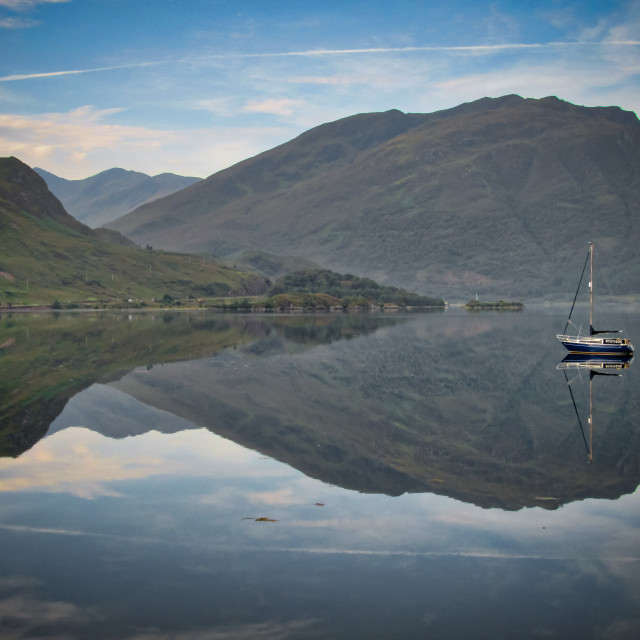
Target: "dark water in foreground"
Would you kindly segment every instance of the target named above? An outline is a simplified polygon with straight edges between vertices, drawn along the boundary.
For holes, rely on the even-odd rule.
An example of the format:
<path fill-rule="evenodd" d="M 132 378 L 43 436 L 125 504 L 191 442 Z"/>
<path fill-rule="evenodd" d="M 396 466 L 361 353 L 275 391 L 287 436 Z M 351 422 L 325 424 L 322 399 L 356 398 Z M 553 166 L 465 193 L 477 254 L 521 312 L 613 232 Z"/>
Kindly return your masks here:
<path fill-rule="evenodd" d="M 0 500 L 0 636 L 4 638 L 212 639 L 246 638 L 640 638 L 640 382 L 638 364 L 600 370 L 592 377 L 587 367 L 556 368 L 566 353 L 554 336 L 564 328 L 566 308 L 532 307 L 523 312 L 470 314 L 459 309 L 433 313 L 386 315 L 260 316 L 188 314 L 18 315 L 0 317 Z M 606 324 L 617 323 L 640 345 L 639 308 L 606 307 Z M 589 425 L 589 389 L 594 407 Z"/>

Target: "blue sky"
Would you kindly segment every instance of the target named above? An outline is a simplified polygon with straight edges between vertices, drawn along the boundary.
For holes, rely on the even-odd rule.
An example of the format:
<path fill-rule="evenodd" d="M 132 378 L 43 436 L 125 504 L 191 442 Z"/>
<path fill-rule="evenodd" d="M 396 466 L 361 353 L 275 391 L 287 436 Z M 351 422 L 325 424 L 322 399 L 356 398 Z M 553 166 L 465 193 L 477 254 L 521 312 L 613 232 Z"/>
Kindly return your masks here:
<path fill-rule="evenodd" d="M 640 114 L 640 0 L 498 0 L 492 3 L 475 0 L 421 0 L 0 0 L 0 156 L 12 155 L 68 179 L 84 178 L 114 166 L 155 175 L 164 171 L 203 177 L 293 138 L 309 128 L 353 114 L 391 109 L 427 113 L 484 97 L 515 93 L 532 99 L 552 95 L 584 106 L 617 105 Z"/>

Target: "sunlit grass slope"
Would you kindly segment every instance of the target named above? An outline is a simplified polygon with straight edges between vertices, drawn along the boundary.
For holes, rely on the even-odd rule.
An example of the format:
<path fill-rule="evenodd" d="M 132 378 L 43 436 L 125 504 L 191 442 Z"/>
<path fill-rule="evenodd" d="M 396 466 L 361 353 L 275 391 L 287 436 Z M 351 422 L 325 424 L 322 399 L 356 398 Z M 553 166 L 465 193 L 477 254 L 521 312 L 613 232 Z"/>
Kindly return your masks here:
<path fill-rule="evenodd" d="M 14 158 L 0 159 L 0 302 L 2 306 L 91 304 L 121 304 L 131 300 L 151 302 L 152 298 L 161 299 L 167 294 L 176 299 L 234 292 L 241 294 L 253 289 L 258 294 L 263 287 L 260 276 L 250 275 L 225 266 L 212 259 L 138 248 L 112 232 L 91 230 L 68 215 L 34 171 Z"/>

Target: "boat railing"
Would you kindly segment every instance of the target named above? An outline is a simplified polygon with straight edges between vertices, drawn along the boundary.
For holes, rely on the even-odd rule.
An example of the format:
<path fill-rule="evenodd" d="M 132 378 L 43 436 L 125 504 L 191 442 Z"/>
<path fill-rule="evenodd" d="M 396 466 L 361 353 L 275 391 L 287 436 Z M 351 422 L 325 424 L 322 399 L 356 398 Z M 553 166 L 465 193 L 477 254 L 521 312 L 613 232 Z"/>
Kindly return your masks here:
<path fill-rule="evenodd" d="M 560 340 L 564 340 L 564 339 L 587 344 L 594 343 L 601 343 L 602 339 L 597 338 L 593 338 L 589 336 L 585 335 L 580 335 L 574 336 L 576 335 L 558 334 L 557 337 Z"/>
<path fill-rule="evenodd" d="M 579 327 L 570 320 L 568 320 L 568 324 L 570 324 L 578 333 L 577 332 L 577 337 L 587 337 L 586 331 L 583 335 L 582 328 L 582 323 Z"/>

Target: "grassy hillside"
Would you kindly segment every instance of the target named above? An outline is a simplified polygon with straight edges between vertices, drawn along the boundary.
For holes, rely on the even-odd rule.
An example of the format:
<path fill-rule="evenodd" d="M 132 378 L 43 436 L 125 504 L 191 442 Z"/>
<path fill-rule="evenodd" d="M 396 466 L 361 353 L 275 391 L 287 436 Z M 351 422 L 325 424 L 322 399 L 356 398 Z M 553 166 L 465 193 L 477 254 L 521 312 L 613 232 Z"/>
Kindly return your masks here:
<path fill-rule="evenodd" d="M 218 173 L 183 191 L 141 207 L 108 226 L 145 245 L 192 251 L 206 250 L 222 256 L 246 249 L 306 257 L 331 270 L 351 272 L 422 293 L 464 301 L 478 295 L 490 299 L 521 299 L 566 296 L 574 291 L 584 247 L 593 240 L 598 247 L 599 294 L 639 294 L 640 256 L 635 248 L 640 240 L 640 124 L 635 114 L 616 108 L 584 108 L 553 98 L 526 100 L 515 95 L 497 99 L 486 99 L 434 114 L 404 114 L 397 112 L 363 114 L 318 127 L 285 144 Z"/>
<path fill-rule="evenodd" d="M 154 237 L 158 246 L 192 246 L 209 250 L 215 246 L 218 255 L 228 255 L 241 251 L 264 250 L 278 254 L 310 257 L 289 241 L 297 236 L 296 229 L 306 217 L 294 201 L 283 208 L 280 198 L 291 189 L 315 179 L 324 181 L 327 175 L 355 163 L 360 154 L 418 126 L 426 117 L 422 115 L 408 115 L 395 110 L 384 113 L 357 115 L 312 129 L 294 140 L 220 172 L 181 192 L 141 207 L 107 226 L 118 230 L 128 237 Z M 283 237 L 273 252 L 265 230 Z M 217 239 L 202 227 L 213 223 L 223 234 Z M 254 228 L 256 236 L 250 240 L 249 226 Z M 198 229 L 202 233 L 199 241 L 195 236 Z M 283 228 L 293 222 L 294 229 Z M 243 215 L 233 220 L 239 210 Z M 261 238 L 268 242 L 261 247 Z"/>
<path fill-rule="evenodd" d="M 0 303 L 3 307 L 29 305 L 49 305 L 64 306 L 78 304 L 128 304 L 129 300 L 150 302 L 152 298 L 161 298 L 166 294 L 177 299 L 230 292 L 239 294 L 260 293 L 266 289 L 266 281 L 259 276 L 243 273 L 213 260 L 173 253 L 167 253 L 118 244 L 117 234 L 91 230 L 67 214 L 61 204 L 48 190 L 43 180 L 28 167 L 14 158 L 0 159 Z"/>

